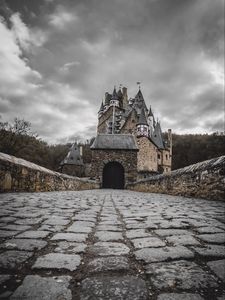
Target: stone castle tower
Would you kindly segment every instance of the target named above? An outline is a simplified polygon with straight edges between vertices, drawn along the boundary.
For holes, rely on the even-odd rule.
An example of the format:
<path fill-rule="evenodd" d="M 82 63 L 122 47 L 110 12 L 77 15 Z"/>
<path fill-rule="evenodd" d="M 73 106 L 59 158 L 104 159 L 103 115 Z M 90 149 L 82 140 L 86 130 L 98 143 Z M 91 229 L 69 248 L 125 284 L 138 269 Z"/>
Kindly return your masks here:
<path fill-rule="evenodd" d="M 121 88 L 117 91 L 115 86 L 112 94 L 106 92 L 98 114 L 98 119 L 97 134 L 100 135 L 109 134 L 116 135 L 132 135 L 134 138 L 138 149 L 137 156 L 137 178 L 139 179 L 144 178 L 152 174 L 163 173 L 169 173 L 171 170 L 172 146 L 172 133 L 170 128 L 168 132 L 166 139 L 162 134 L 160 122 L 156 121 L 151 106 L 148 110 L 140 87 L 135 97 L 128 99 L 127 91 L 126 87 Z"/>

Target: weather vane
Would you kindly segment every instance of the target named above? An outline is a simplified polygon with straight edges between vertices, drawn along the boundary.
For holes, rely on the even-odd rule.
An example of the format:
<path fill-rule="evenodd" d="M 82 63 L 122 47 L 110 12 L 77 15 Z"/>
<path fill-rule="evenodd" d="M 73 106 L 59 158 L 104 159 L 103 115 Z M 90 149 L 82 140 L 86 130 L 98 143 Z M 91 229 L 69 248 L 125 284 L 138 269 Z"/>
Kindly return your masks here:
<path fill-rule="evenodd" d="M 139 85 L 139 91 L 141 88 L 141 82 L 137 82 L 138 87 Z"/>

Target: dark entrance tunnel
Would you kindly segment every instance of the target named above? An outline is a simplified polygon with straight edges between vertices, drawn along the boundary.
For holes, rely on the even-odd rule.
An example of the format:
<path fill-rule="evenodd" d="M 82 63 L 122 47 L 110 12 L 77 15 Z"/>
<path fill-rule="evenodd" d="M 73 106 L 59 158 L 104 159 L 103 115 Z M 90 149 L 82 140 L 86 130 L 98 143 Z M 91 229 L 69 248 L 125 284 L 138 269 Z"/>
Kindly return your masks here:
<path fill-rule="evenodd" d="M 124 189 L 124 169 L 122 165 L 120 163 L 116 162 L 109 162 L 104 166 L 103 173 L 103 179 L 102 186 L 103 188 L 120 189 Z"/>

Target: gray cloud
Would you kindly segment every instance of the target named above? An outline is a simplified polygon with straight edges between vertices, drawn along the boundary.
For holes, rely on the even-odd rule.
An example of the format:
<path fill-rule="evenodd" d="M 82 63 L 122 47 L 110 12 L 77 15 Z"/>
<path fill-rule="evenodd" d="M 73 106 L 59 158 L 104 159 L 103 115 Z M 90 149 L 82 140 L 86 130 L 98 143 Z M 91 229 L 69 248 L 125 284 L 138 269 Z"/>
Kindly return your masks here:
<path fill-rule="evenodd" d="M 160 118 L 163 129 L 170 127 L 177 132 L 197 132 L 222 131 L 223 90 L 224 30 L 223 0 L 140 0 L 118 0 L 108 1 L 100 0 L 30 1 L 26 0 L 20 1 L 7 0 L 2 11 L 8 23 L 1 23 L 12 46 L 12 50 L 17 49 L 16 59 L 21 71 L 26 72 L 28 77 L 23 81 L 18 73 L 14 83 L 7 81 L 7 90 L 14 91 L 13 95 L 1 94 L 0 105 L 2 116 L 6 120 L 16 116 L 22 116 L 30 120 L 38 133 L 48 141 L 69 141 L 72 137 L 88 138 L 94 135 L 97 122 L 97 112 L 105 91 L 111 91 L 114 85 L 122 84 L 128 87 L 129 96 L 134 96 L 137 91 L 136 81 L 141 81 L 147 106 L 151 105 L 156 115 Z M 13 31 L 9 20 L 18 12 L 14 30 L 20 38 L 20 44 L 12 35 Z M 13 64 L 10 59 L 8 65 L 4 59 L 3 71 L 7 72 Z"/>

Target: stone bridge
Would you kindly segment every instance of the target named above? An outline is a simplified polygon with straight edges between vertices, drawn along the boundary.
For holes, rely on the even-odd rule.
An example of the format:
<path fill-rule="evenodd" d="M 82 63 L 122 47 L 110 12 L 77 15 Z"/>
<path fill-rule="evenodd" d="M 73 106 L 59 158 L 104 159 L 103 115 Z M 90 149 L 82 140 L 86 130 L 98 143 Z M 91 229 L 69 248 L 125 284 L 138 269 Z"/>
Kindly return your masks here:
<path fill-rule="evenodd" d="M 51 171 L 26 161 L 0 153 L 0 191 L 5 193 L 0 193 L 0 299 L 25 300 L 185 300 L 225 300 L 225 202 L 217 200 L 224 200 L 224 156 L 215 159 L 172 172 L 170 176 L 161 175 L 138 182 L 127 187 L 134 191 L 99 189 L 99 182 L 72 177 Z M 193 196 L 207 198 L 214 201 L 194 198 Z M 178 195 L 187 195 L 188 199 Z"/>
<path fill-rule="evenodd" d="M 147 179 L 127 184 L 125 188 L 132 190 L 146 192 L 161 193 L 214 200 L 220 200 L 225 201 L 225 156 L 221 156 L 210 160 L 205 161 L 177 170 L 171 172 L 171 174 L 164 174 L 151 177 Z M 22 159 L 2 153 L 0 153 L 0 192 L 30 192 L 51 191 L 76 190 L 99 189 L 100 185 L 99 181 L 90 180 L 87 178 L 81 178 L 69 176 L 64 174 L 58 173 Z"/>
<path fill-rule="evenodd" d="M 88 191 L 70 191 L 35 193 L 8 193 L 0 194 L 0 238 L 0 299 L 25 300 L 60 300 L 110 300 L 213 300 L 225 300 L 224 282 L 225 274 L 225 220 L 224 215 L 225 203 L 221 201 L 214 201 L 176 196 L 120 190 L 90 190 Z"/>

